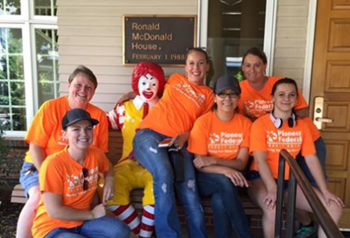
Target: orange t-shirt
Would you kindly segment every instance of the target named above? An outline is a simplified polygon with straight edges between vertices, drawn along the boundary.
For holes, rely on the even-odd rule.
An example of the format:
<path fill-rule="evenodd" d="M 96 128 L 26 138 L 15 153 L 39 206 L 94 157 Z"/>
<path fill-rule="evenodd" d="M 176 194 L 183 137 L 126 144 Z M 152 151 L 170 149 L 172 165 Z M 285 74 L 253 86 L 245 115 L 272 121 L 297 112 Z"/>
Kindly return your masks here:
<path fill-rule="evenodd" d="M 51 192 L 62 196 L 62 205 L 79 210 L 91 210 L 91 204 L 98 185 L 98 174 L 107 172 L 109 169 L 109 162 L 104 153 L 98 148 L 92 147 L 88 149 L 83 165 L 82 165 L 71 158 L 66 148 L 48 157 L 42 164 L 39 175 L 40 192 Z M 48 214 L 42 199 L 40 199 L 36 216 L 34 220 L 32 231 L 34 238 L 42 238 L 54 229 L 59 227 L 64 228 L 71 228 L 79 226 L 84 222 L 82 221 L 67 221 L 51 218 Z M 82 172 L 83 168 L 87 168 L 89 172 L 88 177 L 84 179 Z M 88 190 L 84 191 L 83 188 L 83 184 L 86 179 L 89 183 Z"/>
<path fill-rule="evenodd" d="M 28 144 L 33 143 L 43 148 L 44 148 L 46 156 L 50 155 L 63 149 L 68 145 L 68 141 L 63 136 L 61 122 L 64 116 L 70 109 L 67 95 L 59 98 L 47 101 L 42 105 L 36 114 L 26 135 L 25 140 Z M 93 145 L 101 149 L 106 153 L 108 152 L 108 124 L 105 112 L 104 112 L 99 108 L 89 103 L 86 110 L 91 114 L 91 117 L 98 120 L 99 124 L 94 127 L 94 136 Z M 25 157 L 25 162 L 34 163 L 28 150 Z"/>
<path fill-rule="evenodd" d="M 252 116 L 258 118 L 266 114 L 271 112 L 273 108 L 273 104 L 271 96 L 272 89 L 275 83 L 284 77 L 269 77 L 265 85 L 262 89 L 258 91 L 251 87 L 247 79 L 240 82 L 241 91 L 241 95 L 238 104 L 239 111 L 244 115 L 248 116 Z M 294 108 L 296 109 L 300 109 L 308 107 L 307 103 L 302 95 L 301 91 L 299 89 L 298 93 L 299 95 L 296 104 Z"/>
<path fill-rule="evenodd" d="M 294 159 L 300 151 L 304 157 L 316 153 L 311 134 L 307 124 L 302 120 L 298 119 L 296 125 L 292 128 L 289 127 L 287 122 L 284 122 L 281 128 L 277 129 L 271 119 L 269 114 L 261 117 L 254 122 L 252 126 L 250 140 L 250 152 L 259 151 L 263 151 L 267 152 L 267 162 L 271 170 L 273 177 L 277 179 L 278 175 L 279 153 L 281 149 L 286 149 Z M 289 179 L 289 166 L 286 164 L 285 174 L 285 178 Z M 250 170 L 258 170 L 257 164 L 253 161 Z"/>
<path fill-rule="evenodd" d="M 315 141 L 319 138 L 321 137 L 321 133 L 320 132 L 310 117 L 306 117 L 302 119 L 308 126 L 310 130 L 313 140 L 314 141 Z"/>
<path fill-rule="evenodd" d="M 188 150 L 193 153 L 201 155 L 206 155 L 222 159 L 235 160 L 241 147 L 249 147 L 249 141 L 251 125 L 251 121 L 247 118 L 240 114 L 236 113 L 230 121 L 226 122 L 219 120 L 216 115 L 215 111 L 211 111 L 197 119 L 190 134 L 189 141 Z"/>
<path fill-rule="evenodd" d="M 213 104 L 213 90 L 207 86 L 198 86 L 190 83 L 184 75 L 178 74 L 171 75 L 166 84 L 162 98 L 158 101 L 156 105 L 151 108 L 146 118 L 139 125 L 138 129 L 148 128 L 167 136 L 173 137 L 182 132 L 190 131 L 196 119 L 200 116 L 209 111 Z"/>

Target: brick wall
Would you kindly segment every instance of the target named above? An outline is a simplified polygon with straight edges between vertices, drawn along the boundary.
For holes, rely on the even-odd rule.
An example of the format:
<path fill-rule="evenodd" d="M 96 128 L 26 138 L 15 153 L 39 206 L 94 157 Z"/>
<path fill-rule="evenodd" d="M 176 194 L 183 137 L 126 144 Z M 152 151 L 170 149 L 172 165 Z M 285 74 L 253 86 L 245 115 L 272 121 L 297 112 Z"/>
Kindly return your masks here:
<path fill-rule="evenodd" d="M 0 168 L 0 180 L 18 180 L 20 171 L 25 153 L 28 149 L 28 145 L 24 142 L 23 138 L 8 138 L 8 136 L 5 140 L 5 145 L 6 145 L 8 149 L 8 153 L 6 157 L 1 161 Z"/>

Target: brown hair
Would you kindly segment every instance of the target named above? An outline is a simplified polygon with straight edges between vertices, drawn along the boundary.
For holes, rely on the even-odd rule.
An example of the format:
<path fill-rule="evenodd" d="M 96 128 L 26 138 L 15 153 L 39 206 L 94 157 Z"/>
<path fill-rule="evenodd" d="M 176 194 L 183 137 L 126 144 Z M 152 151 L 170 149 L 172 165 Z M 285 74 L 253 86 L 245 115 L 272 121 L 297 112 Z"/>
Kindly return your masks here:
<path fill-rule="evenodd" d="M 267 59 L 266 55 L 263 51 L 256 47 L 251 47 L 253 48 L 248 49 L 246 53 L 244 55 L 242 59 L 242 66 L 244 63 L 244 59 L 245 61 L 246 56 L 250 54 L 258 57 L 262 60 L 264 64 L 267 64 Z"/>
<path fill-rule="evenodd" d="M 79 65 L 70 75 L 68 81 L 70 84 L 78 74 L 84 74 L 89 80 L 90 81 L 94 84 L 95 88 L 96 89 L 98 85 L 97 79 L 94 73 L 88 68 L 82 65 Z"/>
<path fill-rule="evenodd" d="M 185 60 L 186 62 L 189 55 L 190 54 L 195 51 L 195 52 L 199 52 L 204 54 L 205 56 L 206 62 L 209 63 L 209 57 L 207 53 L 204 49 L 205 48 L 199 47 L 191 47 L 187 49 L 186 58 L 185 56 Z"/>

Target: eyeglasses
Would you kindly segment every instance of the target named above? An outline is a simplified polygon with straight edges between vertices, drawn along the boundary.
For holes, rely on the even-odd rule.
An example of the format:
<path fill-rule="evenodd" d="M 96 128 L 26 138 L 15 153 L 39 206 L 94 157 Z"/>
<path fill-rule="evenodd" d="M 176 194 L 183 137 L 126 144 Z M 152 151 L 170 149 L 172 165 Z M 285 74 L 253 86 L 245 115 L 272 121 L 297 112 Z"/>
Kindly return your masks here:
<path fill-rule="evenodd" d="M 82 171 L 84 180 L 83 185 L 83 189 L 84 191 L 88 190 L 89 186 L 89 183 L 88 178 L 89 172 L 87 168 L 83 168 Z"/>
<path fill-rule="evenodd" d="M 239 95 L 235 92 L 225 93 L 226 92 L 221 92 L 217 94 L 217 96 L 223 99 L 227 97 L 227 95 L 230 99 L 237 98 L 238 98 Z"/>

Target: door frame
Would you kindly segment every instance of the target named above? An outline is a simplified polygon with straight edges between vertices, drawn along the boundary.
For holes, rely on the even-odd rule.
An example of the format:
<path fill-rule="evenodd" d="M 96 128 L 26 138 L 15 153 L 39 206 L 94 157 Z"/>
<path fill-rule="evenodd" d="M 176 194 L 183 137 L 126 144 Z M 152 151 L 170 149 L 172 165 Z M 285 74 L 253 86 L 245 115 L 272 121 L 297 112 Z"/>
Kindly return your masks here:
<path fill-rule="evenodd" d="M 307 27 L 306 44 L 305 59 L 304 68 L 303 89 L 303 95 L 305 99 L 308 103 L 309 105 L 312 103 L 309 101 L 314 99 L 310 98 L 311 90 L 311 82 L 312 70 L 313 60 L 314 44 L 316 23 L 317 5 L 317 1 L 319 0 L 309 0 L 309 14 Z"/>
<path fill-rule="evenodd" d="M 273 62 L 274 58 L 273 58 L 275 46 L 275 37 L 277 10 L 278 0 L 266 0 L 265 28 L 264 37 L 264 51 L 267 57 L 268 61 L 268 65 L 266 71 L 267 75 L 271 75 L 273 71 Z M 197 45 L 201 47 L 207 47 L 207 40 L 208 32 L 207 34 L 208 22 L 208 10 L 209 0 L 198 0 L 198 19 L 199 19 L 197 35 L 199 36 L 197 41 Z"/>
<path fill-rule="evenodd" d="M 306 101 L 310 104 L 311 82 L 312 69 L 313 59 L 314 41 L 315 35 L 316 17 L 317 7 L 317 0 L 309 0 L 309 11 L 307 27 L 306 42 L 305 61 L 304 65 L 303 90 L 303 95 Z M 278 0 L 267 0 L 265 23 L 264 48 L 263 49 L 267 56 L 268 60 L 268 66 L 266 72 L 268 76 L 273 74 L 274 57 L 273 57 L 275 49 L 276 24 L 277 14 Z M 209 0 L 198 0 L 198 24 L 197 35 L 199 36 L 197 39 L 197 45 L 203 47 L 207 47 L 207 43 L 208 13 L 208 8 Z"/>

